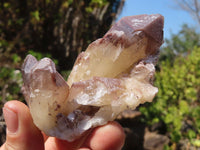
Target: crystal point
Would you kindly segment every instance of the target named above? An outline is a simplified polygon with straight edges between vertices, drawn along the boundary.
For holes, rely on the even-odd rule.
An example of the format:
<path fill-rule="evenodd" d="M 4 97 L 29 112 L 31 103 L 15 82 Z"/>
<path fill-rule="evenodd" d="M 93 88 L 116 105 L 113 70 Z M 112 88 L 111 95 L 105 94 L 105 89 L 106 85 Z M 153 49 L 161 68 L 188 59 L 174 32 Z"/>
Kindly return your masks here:
<path fill-rule="evenodd" d="M 38 61 L 33 56 L 28 55 L 22 66 L 22 71 L 24 84 L 22 90 L 30 109 L 33 120 L 37 127 L 50 136 L 54 136 L 61 139 L 72 141 L 85 134 L 88 129 L 105 124 L 115 119 L 117 115 L 127 109 L 134 109 L 140 104 L 147 102 L 151 102 L 158 91 L 153 85 L 153 81 L 155 70 L 154 66 L 157 59 L 158 50 L 163 42 L 163 17 L 157 14 L 155 15 L 142 15 L 126 17 L 122 19 L 117 23 L 106 33 L 104 37 L 95 41 L 88 46 L 87 50 L 79 55 L 75 63 L 67 82 L 62 77 L 56 70 L 55 65 L 49 58 L 44 58 Z"/>

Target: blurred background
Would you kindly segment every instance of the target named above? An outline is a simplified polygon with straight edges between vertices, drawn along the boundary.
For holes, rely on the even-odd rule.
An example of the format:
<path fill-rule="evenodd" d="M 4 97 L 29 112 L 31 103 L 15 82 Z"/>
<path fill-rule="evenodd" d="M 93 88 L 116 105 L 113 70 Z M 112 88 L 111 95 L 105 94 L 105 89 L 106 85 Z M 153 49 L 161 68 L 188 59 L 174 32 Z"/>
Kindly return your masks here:
<path fill-rule="evenodd" d="M 24 102 L 24 98 L 20 90 L 22 85 L 22 78 L 20 68 L 26 55 L 31 53 L 38 59 L 45 57 L 53 59 L 59 71 L 66 80 L 77 56 L 80 52 L 85 50 L 90 43 L 98 38 L 102 37 L 111 26 L 111 25 L 124 16 L 143 14 L 151 14 L 160 13 L 165 17 L 164 38 L 164 43 L 160 51 L 160 59 L 158 65 L 156 66 L 157 70 L 155 81 L 155 85 L 159 88 L 159 92 L 152 103 L 146 103 L 138 107 L 137 110 L 124 112 L 118 117 L 117 121 L 122 125 L 127 136 L 124 150 L 163 150 L 193 150 L 200 149 L 200 0 L 156 0 L 152 1 L 146 0 L 55 0 L 47 0 L 1 0 L 0 3 L 0 107 L 2 107 L 6 101 L 16 99 Z M 5 125 L 2 113 L 0 109 L 0 145 L 5 141 Z"/>

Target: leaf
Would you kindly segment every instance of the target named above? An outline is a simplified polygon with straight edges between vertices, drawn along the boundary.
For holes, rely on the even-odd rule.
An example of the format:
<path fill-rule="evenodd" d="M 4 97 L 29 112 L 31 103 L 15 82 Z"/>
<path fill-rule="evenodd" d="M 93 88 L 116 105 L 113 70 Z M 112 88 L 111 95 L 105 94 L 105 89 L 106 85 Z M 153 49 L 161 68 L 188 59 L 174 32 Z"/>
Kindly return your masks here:
<path fill-rule="evenodd" d="M 38 10 L 34 11 L 30 14 L 38 21 L 40 21 L 40 15 L 39 17 L 40 14 Z"/>
<path fill-rule="evenodd" d="M 13 54 L 12 57 L 14 64 L 19 63 L 21 61 L 21 57 L 16 54 Z"/>
<path fill-rule="evenodd" d="M 3 7 L 8 8 L 10 7 L 10 3 L 6 2 L 4 4 L 3 2 Z"/>
<path fill-rule="evenodd" d="M 165 118 L 165 121 L 167 124 L 173 122 L 174 118 L 174 115 L 170 113 L 168 113 Z"/>
<path fill-rule="evenodd" d="M 182 100 L 181 102 L 180 100 L 179 106 L 181 115 L 188 114 L 189 112 L 189 107 L 187 102 Z"/>
<path fill-rule="evenodd" d="M 178 142 L 181 138 L 181 132 L 179 131 L 173 131 L 171 134 L 171 140 L 174 142 Z"/>
<path fill-rule="evenodd" d="M 196 135 L 195 131 L 191 130 L 192 129 L 189 129 L 187 134 L 188 134 L 189 139 L 192 139 L 196 137 Z"/>
<path fill-rule="evenodd" d="M 198 139 L 196 139 L 192 141 L 191 144 L 197 147 L 200 147 L 200 140 Z"/>

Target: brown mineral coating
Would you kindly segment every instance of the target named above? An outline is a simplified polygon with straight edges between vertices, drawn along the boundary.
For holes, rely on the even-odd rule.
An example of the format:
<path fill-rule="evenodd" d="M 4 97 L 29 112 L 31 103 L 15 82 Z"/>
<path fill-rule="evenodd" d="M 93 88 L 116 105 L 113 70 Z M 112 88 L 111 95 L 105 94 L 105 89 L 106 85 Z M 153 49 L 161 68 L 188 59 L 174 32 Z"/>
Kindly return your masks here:
<path fill-rule="evenodd" d="M 121 44 L 125 47 L 128 47 L 133 44 L 134 41 L 132 39 L 134 38 L 132 38 L 137 31 L 142 31 L 148 36 L 150 41 L 148 43 L 147 53 L 155 53 L 159 47 L 160 47 L 163 42 L 163 30 L 164 18 L 163 16 L 159 14 L 147 15 L 143 14 L 145 15 L 128 16 L 123 18 L 118 22 L 112 26 L 112 27 L 101 40 L 109 39 L 109 40 L 115 44 Z M 117 32 L 114 31 L 123 31 L 124 33 L 121 37 L 117 37 L 116 34 L 112 34 Z"/>

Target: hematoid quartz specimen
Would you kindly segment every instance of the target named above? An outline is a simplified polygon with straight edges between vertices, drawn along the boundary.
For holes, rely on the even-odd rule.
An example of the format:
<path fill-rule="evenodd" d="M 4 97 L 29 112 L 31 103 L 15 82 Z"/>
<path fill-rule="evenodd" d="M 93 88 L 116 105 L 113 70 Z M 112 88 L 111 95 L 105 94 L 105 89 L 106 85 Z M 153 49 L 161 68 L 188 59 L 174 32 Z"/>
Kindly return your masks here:
<path fill-rule="evenodd" d="M 23 79 L 24 83 L 22 89 L 24 95 L 29 107 L 35 125 L 47 135 L 70 141 L 77 139 L 89 129 L 98 126 L 103 125 L 110 121 L 114 120 L 118 114 L 127 109 L 134 109 L 140 104 L 147 102 L 151 102 L 158 91 L 158 89 L 152 85 L 155 71 L 155 64 L 157 60 L 159 48 L 163 42 L 163 27 L 164 17 L 158 14 L 153 15 L 142 15 L 125 17 L 111 27 L 111 29 L 105 34 L 103 38 L 98 39 L 89 45 L 86 51 L 81 53 L 78 57 L 75 63 L 67 82 L 62 77 L 56 70 L 55 65 L 50 58 L 44 58 L 38 61 L 31 55 L 27 56 L 22 67 Z"/>

